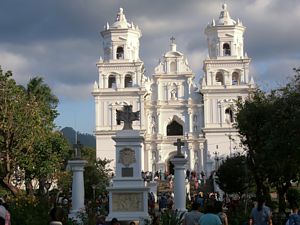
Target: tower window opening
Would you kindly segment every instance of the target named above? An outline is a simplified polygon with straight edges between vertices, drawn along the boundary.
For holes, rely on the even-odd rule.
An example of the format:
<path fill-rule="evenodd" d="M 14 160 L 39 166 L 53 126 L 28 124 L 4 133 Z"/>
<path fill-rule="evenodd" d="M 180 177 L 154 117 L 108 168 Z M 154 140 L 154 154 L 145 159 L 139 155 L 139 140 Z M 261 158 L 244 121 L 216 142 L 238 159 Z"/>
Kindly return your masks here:
<path fill-rule="evenodd" d="M 220 72 L 219 71 L 216 75 L 216 79 L 215 79 L 217 84 L 222 85 L 224 85 L 223 74 Z"/>
<path fill-rule="evenodd" d="M 116 54 L 117 53 L 116 55 L 117 59 L 124 59 L 124 51 L 123 47 L 118 47 L 117 50 Z"/>
<path fill-rule="evenodd" d="M 132 87 L 132 79 L 131 75 L 126 75 L 125 78 L 124 82 L 124 86 L 125 88 L 130 87 Z"/>
<path fill-rule="evenodd" d="M 233 72 L 235 73 L 232 73 L 232 85 L 239 85 L 240 82 L 239 75 L 237 72 Z"/>
<path fill-rule="evenodd" d="M 167 136 L 182 136 L 183 134 L 183 126 L 178 123 L 178 122 L 173 120 L 167 127 Z"/>
<path fill-rule="evenodd" d="M 231 51 L 230 46 L 228 43 L 224 43 L 223 46 L 223 55 L 226 56 L 230 56 L 231 55 Z"/>
<path fill-rule="evenodd" d="M 234 121 L 234 116 L 233 112 L 231 108 L 227 108 L 225 111 L 225 119 L 227 123 L 233 123 Z"/>
<path fill-rule="evenodd" d="M 116 85 L 116 77 L 114 75 L 110 75 L 108 81 L 108 88 L 114 88 Z"/>

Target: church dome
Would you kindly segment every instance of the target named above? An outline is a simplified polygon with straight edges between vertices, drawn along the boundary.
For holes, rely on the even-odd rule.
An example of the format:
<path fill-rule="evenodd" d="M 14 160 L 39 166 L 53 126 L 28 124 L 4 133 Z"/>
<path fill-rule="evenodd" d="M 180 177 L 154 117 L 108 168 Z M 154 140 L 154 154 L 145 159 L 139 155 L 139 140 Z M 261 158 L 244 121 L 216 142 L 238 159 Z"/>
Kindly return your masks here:
<path fill-rule="evenodd" d="M 170 51 L 166 52 L 164 56 L 167 57 L 179 57 L 183 56 L 183 54 L 176 50 L 176 44 L 172 42 L 170 46 Z"/>

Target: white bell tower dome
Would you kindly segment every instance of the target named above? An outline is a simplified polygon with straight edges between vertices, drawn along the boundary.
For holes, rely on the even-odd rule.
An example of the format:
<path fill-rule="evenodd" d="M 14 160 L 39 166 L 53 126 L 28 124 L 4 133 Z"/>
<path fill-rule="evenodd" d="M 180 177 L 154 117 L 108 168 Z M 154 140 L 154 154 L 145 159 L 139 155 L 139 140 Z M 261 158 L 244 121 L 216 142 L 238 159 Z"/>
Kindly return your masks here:
<path fill-rule="evenodd" d="M 103 39 L 104 57 L 104 61 L 118 60 L 122 60 L 131 62 L 135 61 L 139 61 L 139 39 L 142 35 L 140 29 L 132 23 L 128 23 L 122 8 L 120 8 L 115 22 L 111 26 L 107 23 L 105 30 L 101 32 Z"/>
<path fill-rule="evenodd" d="M 205 32 L 207 36 L 208 48 L 209 58 L 220 59 L 224 57 L 229 58 L 227 57 L 234 58 L 244 58 L 244 47 L 243 43 L 244 41 L 243 36 L 245 29 L 241 22 L 238 18 L 237 22 L 231 18 L 226 4 L 223 4 L 222 9 L 220 13 L 219 19 L 217 22 L 213 19 L 211 23 L 206 27 Z"/>

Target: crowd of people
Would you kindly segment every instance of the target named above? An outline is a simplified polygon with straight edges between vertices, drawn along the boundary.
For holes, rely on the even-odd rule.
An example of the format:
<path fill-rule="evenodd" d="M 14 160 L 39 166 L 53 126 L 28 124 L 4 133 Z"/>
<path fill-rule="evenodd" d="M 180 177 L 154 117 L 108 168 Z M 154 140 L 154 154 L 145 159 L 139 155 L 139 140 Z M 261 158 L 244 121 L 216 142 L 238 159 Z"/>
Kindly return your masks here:
<path fill-rule="evenodd" d="M 8 205 L 4 199 L 2 198 L 0 198 L 0 225 L 10 225 L 11 223 L 11 217 Z"/>
<path fill-rule="evenodd" d="M 190 211 L 186 212 L 183 217 L 182 225 L 227 225 L 231 214 L 227 215 L 229 208 L 231 212 L 238 209 L 240 202 L 238 195 L 234 196 L 230 196 L 226 195 L 222 196 L 215 192 L 209 192 L 205 193 L 200 190 L 198 193 L 186 198 Z M 149 214 L 152 218 L 151 223 L 153 225 L 160 225 L 160 215 L 164 213 L 176 213 L 176 209 L 174 209 L 174 194 L 169 186 L 170 190 L 167 192 L 157 193 L 157 199 L 152 192 L 148 192 L 148 204 Z M 247 221 L 245 220 L 245 224 L 254 225 L 272 225 L 272 216 L 271 209 L 265 205 L 264 200 L 259 198 L 253 202 L 253 207 Z M 104 192 L 95 199 L 96 209 L 96 225 L 121 225 L 117 217 L 108 222 L 106 217 L 109 212 L 109 203 L 108 192 Z M 143 172 L 142 176 L 145 182 L 153 180 L 162 179 L 168 181 L 173 178 L 169 174 L 158 171 L 153 174 L 149 172 Z M 193 190 L 199 190 L 195 183 L 201 185 L 200 179 L 204 179 L 206 175 L 187 171 L 186 175 L 186 179 L 191 185 L 195 185 Z M 286 221 L 286 225 L 300 225 L 300 218 L 297 204 L 292 206 L 292 210 Z M 49 214 L 54 221 L 50 225 L 61 225 L 62 223 L 57 222 L 61 214 L 61 211 L 54 211 Z M 140 224 L 136 221 L 128 221 L 127 225 L 135 225 Z M 0 217 L 1 215 L 1 206 L 0 208 Z"/>
<path fill-rule="evenodd" d="M 217 200 L 217 196 L 215 193 L 211 193 L 205 196 L 203 192 L 199 192 L 198 194 L 192 197 L 191 204 L 191 211 L 185 213 L 183 221 L 183 225 L 199 225 L 197 224 L 206 225 L 228 225 L 227 215 L 224 211 L 223 202 Z M 173 207 L 174 207 L 174 199 L 170 193 L 162 194 L 158 201 L 159 209 L 159 213 L 173 212 L 176 211 Z M 154 225 L 160 224 L 158 222 L 157 216 L 154 216 L 156 223 L 152 223 Z"/>

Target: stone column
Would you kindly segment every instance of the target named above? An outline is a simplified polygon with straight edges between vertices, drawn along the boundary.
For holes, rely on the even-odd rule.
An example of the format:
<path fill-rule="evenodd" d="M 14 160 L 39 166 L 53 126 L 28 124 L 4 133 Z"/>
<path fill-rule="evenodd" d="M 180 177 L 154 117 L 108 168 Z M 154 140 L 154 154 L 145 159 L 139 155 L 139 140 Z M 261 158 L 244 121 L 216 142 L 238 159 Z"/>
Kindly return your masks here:
<path fill-rule="evenodd" d="M 99 82 L 103 84 L 99 85 L 102 89 L 103 89 L 108 87 L 107 82 L 107 76 L 103 74 L 102 75 L 103 79 L 102 77 L 103 82 Z"/>
<path fill-rule="evenodd" d="M 186 159 L 183 157 L 176 157 L 176 156 L 170 161 L 174 164 L 175 178 L 174 193 L 175 199 L 174 197 L 175 205 L 175 209 L 177 209 L 179 211 L 187 211 L 186 206 L 186 199 L 185 180 L 185 164 L 187 163 L 187 159 Z"/>
<path fill-rule="evenodd" d="M 193 116 L 192 111 L 190 111 L 188 112 L 189 120 L 189 133 L 193 133 Z"/>
<path fill-rule="evenodd" d="M 80 221 L 80 219 L 78 213 L 83 212 L 81 213 L 85 213 L 84 198 L 84 182 L 83 175 L 84 167 L 88 161 L 77 159 L 73 160 L 69 160 L 68 163 L 73 173 L 72 188 L 72 209 L 70 210 L 69 217 L 75 220 Z"/>

